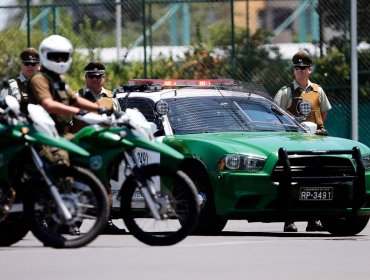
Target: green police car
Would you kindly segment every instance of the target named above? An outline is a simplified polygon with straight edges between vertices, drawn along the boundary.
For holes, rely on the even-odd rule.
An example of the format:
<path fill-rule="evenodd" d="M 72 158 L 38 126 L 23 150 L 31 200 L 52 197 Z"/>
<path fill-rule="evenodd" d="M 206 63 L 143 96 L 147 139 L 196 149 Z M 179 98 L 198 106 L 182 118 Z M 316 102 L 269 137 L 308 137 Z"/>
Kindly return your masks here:
<path fill-rule="evenodd" d="M 138 108 L 148 120 L 155 123 L 158 129 L 155 134 L 158 141 L 162 141 L 184 154 L 186 158 L 178 167 L 184 171 L 191 177 L 198 189 L 200 195 L 201 213 L 196 232 L 204 234 L 216 234 L 222 231 L 228 220 L 248 220 L 248 222 L 282 222 L 286 220 L 305 221 L 312 219 L 319 219 L 329 233 L 336 235 L 354 235 L 360 233 L 367 225 L 370 215 L 370 149 L 364 144 L 347 139 L 318 135 L 310 132 L 310 128 L 282 109 L 275 103 L 262 87 L 226 79 L 224 80 L 132 80 L 116 89 L 115 93 L 122 108 Z M 157 157 L 162 163 L 173 164 L 165 159 Z"/>

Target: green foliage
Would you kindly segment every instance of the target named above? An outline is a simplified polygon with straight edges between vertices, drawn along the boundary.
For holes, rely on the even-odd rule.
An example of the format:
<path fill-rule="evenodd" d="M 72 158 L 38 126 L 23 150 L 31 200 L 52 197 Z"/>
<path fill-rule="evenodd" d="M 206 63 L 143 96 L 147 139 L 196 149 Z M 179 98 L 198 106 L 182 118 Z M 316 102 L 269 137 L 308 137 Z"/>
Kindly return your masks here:
<path fill-rule="evenodd" d="M 237 26 L 234 30 L 235 38 L 235 45 L 232 49 L 231 25 L 224 23 L 230 20 L 224 18 L 230 15 L 224 12 L 230 7 L 229 2 L 220 4 L 222 9 L 213 9 L 204 18 L 204 12 L 210 4 L 200 2 L 196 9 L 191 10 L 192 18 L 195 22 L 192 32 L 193 36 L 192 50 L 185 53 L 185 57 L 181 59 L 172 57 L 168 59 L 161 57 L 153 61 L 148 61 L 147 69 L 148 77 L 161 79 L 176 78 L 180 79 L 233 77 L 243 81 L 260 83 L 273 95 L 279 88 L 293 79 L 290 61 L 284 61 L 277 49 L 268 50 L 260 46 L 270 43 L 271 34 L 261 29 L 253 33 Z M 323 24 L 339 30 L 339 37 L 332 40 L 325 56 L 315 59 L 315 69 L 311 76 L 312 80 L 322 85 L 329 94 L 349 94 L 350 80 L 350 50 L 345 33 L 348 28 L 348 21 L 336 15 L 344 15 L 348 14 L 349 1 L 323 0 L 319 1 L 318 12 L 322 17 Z M 81 47 L 97 51 L 96 53 L 90 52 L 86 58 L 75 51 L 71 68 L 66 75 L 70 86 L 74 89 L 84 86 L 84 73 L 83 69 L 89 61 L 102 59 L 99 49 L 113 46 L 115 39 L 108 30 L 107 22 L 97 18 L 93 20 L 84 13 L 85 17 L 81 23 L 76 27 L 72 17 L 62 16 L 61 22 L 55 27 L 57 33 L 70 39 L 75 49 Z M 27 35 L 26 31 L 13 26 L 0 32 L 0 69 L 0 77 L 13 77 L 19 74 L 19 54 L 27 45 Z M 106 86 L 111 89 L 134 78 L 144 78 L 144 66 L 142 62 L 136 62 L 129 64 L 122 62 L 106 64 Z M 127 20 L 132 17 L 137 20 L 126 29 L 122 40 L 124 45 L 129 45 L 142 33 L 141 18 L 141 3 L 135 2 L 135 12 L 131 13 L 123 8 L 123 17 Z M 360 52 L 359 57 L 359 91 L 362 96 L 369 95 L 370 76 L 369 72 L 370 58 L 369 52 Z M 47 30 L 39 21 L 31 28 L 31 46 L 38 48 L 39 43 L 53 32 L 53 17 L 51 12 L 47 17 Z M 370 1 L 358 0 L 359 24 L 359 39 L 368 39 L 366 35 L 368 30 Z M 168 11 L 168 3 L 152 4 L 150 14 L 151 18 L 147 18 L 148 28 Z M 167 42 L 167 25 L 158 29 L 157 33 L 161 33 L 160 42 Z M 34 18 L 42 11 L 42 7 L 32 7 L 32 14 Z M 59 10 L 61 15 L 67 15 L 69 8 L 61 6 Z M 134 4 L 122 1 L 125 6 L 132 8 Z M 220 21 L 211 20 L 216 18 L 224 19 Z M 237 57 L 232 57 L 234 50 Z M 149 17 L 149 8 L 146 13 Z"/>
<path fill-rule="evenodd" d="M 337 49 L 329 49 L 327 55 L 324 56 L 315 60 L 315 67 L 314 72 L 311 76 L 314 81 L 322 85 L 331 85 L 333 80 L 337 81 L 336 84 L 337 87 L 348 87 L 350 83 L 350 66 L 347 62 L 346 55 Z"/>

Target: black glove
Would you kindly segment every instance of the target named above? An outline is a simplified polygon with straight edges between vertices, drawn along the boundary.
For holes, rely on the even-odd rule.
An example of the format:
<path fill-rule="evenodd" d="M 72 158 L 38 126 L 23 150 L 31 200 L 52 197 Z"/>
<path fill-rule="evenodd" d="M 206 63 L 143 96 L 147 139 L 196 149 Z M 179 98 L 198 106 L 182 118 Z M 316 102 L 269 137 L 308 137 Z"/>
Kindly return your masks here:
<path fill-rule="evenodd" d="M 113 110 L 109 110 L 106 106 L 100 106 L 98 109 L 98 113 L 101 114 L 105 114 L 109 116 L 113 113 Z"/>
<path fill-rule="evenodd" d="M 317 130 L 316 130 L 315 134 L 318 135 L 324 136 L 328 136 L 328 131 L 326 129 L 322 128 Z"/>

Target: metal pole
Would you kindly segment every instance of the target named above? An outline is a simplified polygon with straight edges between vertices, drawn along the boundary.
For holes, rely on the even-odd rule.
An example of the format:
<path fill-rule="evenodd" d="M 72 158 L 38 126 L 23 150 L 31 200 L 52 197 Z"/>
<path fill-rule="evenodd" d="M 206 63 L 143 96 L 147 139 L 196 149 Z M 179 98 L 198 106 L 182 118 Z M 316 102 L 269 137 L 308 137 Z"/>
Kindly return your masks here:
<path fill-rule="evenodd" d="M 54 6 L 52 7 L 53 19 L 53 34 L 57 34 L 56 29 L 56 9 L 58 9 Z"/>
<path fill-rule="evenodd" d="M 175 46 L 179 45 L 178 40 L 178 20 L 177 9 L 176 12 L 171 16 L 169 21 L 170 23 L 170 44 L 171 46 Z M 178 4 L 171 4 L 172 7 L 180 5 Z"/>
<path fill-rule="evenodd" d="M 351 3 L 351 37 L 350 35 L 351 41 L 351 97 L 352 103 L 351 101 L 352 123 L 352 139 L 358 142 L 358 72 L 357 49 L 357 0 L 352 0 Z"/>
<path fill-rule="evenodd" d="M 143 39 L 144 63 L 144 79 L 148 78 L 147 77 L 147 66 L 146 49 L 147 44 L 146 39 L 146 21 L 145 4 L 145 0 L 142 0 L 142 16 L 143 34 Z"/>
<path fill-rule="evenodd" d="M 246 27 L 248 36 L 248 40 L 249 40 L 249 36 L 250 32 L 249 27 L 249 1 L 251 0 L 247 0 L 246 5 Z"/>
<path fill-rule="evenodd" d="M 307 41 L 307 35 L 306 37 L 307 29 L 307 16 L 305 11 L 304 11 L 300 14 L 299 19 L 299 41 L 302 43 Z M 301 0 L 300 3 L 302 6 L 307 4 L 306 1 L 307 0 Z"/>
<path fill-rule="evenodd" d="M 30 0 L 27 0 L 27 47 L 31 47 L 31 33 L 30 35 L 31 30 L 30 21 L 31 21 L 30 16 L 31 15 L 30 10 Z"/>
<path fill-rule="evenodd" d="M 119 62 L 121 57 L 121 47 L 122 29 L 122 11 L 121 0 L 116 0 L 116 53 L 117 57 L 116 58 L 117 62 Z"/>
<path fill-rule="evenodd" d="M 235 41 L 235 33 L 234 14 L 234 0 L 230 0 L 231 19 L 231 38 L 232 56 L 232 78 L 236 79 L 236 60 Z"/>
<path fill-rule="evenodd" d="M 190 28 L 191 20 L 189 8 L 189 3 L 183 3 L 182 6 L 182 16 L 183 14 L 182 22 L 182 26 L 183 38 L 182 42 L 184 46 L 189 46 L 191 43 Z"/>
<path fill-rule="evenodd" d="M 318 10 L 319 22 L 319 41 L 320 53 L 320 57 L 323 57 L 324 53 L 323 52 L 323 42 L 324 38 L 323 29 L 323 19 L 324 21 L 322 14 L 322 7 L 319 2 Z"/>
<path fill-rule="evenodd" d="M 153 78 L 153 46 L 152 21 L 152 5 L 150 1 L 149 6 L 149 10 L 148 14 L 149 18 L 149 37 L 150 53 L 149 58 L 150 74 L 150 78 Z"/>

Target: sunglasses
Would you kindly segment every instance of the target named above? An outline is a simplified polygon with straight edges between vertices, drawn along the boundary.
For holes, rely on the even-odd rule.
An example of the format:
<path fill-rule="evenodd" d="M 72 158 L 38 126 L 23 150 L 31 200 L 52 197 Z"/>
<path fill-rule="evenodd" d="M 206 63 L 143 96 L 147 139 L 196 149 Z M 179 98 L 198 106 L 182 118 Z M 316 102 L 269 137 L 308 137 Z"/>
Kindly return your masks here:
<path fill-rule="evenodd" d="M 99 79 L 104 75 L 90 75 L 92 74 L 86 76 L 90 79 Z"/>
<path fill-rule="evenodd" d="M 23 62 L 23 65 L 28 66 L 36 67 L 34 66 L 38 65 L 38 63 L 30 62 Z"/>
<path fill-rule="evenodd" d="M 308 68 L 310 66 L 294 66 L 294 68 L 293 66 L 294 70 L 304 70 Z"/>

